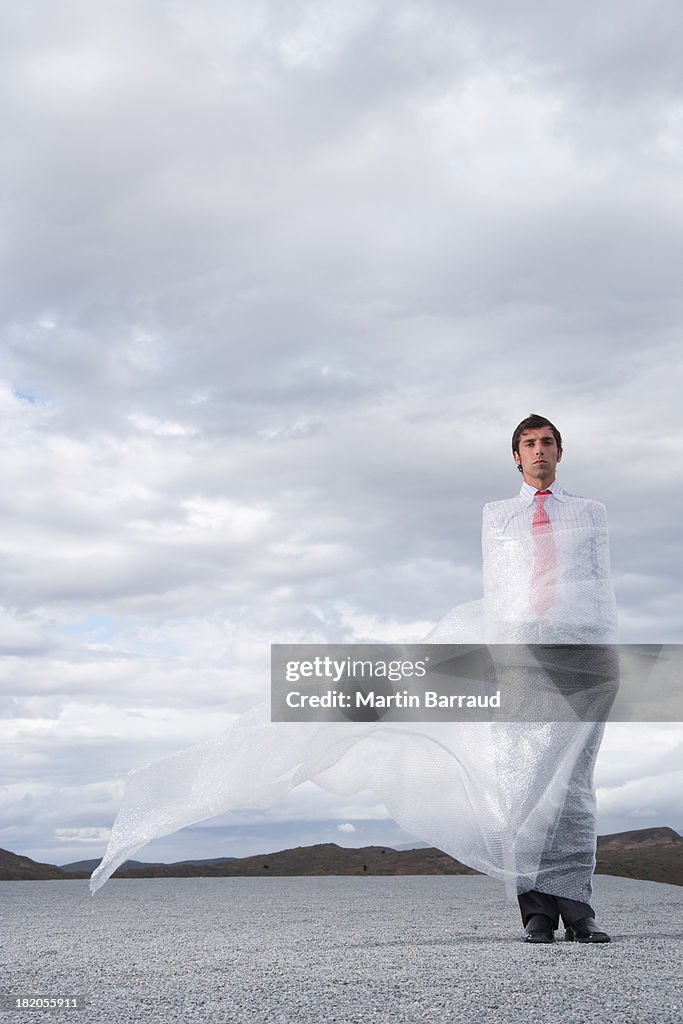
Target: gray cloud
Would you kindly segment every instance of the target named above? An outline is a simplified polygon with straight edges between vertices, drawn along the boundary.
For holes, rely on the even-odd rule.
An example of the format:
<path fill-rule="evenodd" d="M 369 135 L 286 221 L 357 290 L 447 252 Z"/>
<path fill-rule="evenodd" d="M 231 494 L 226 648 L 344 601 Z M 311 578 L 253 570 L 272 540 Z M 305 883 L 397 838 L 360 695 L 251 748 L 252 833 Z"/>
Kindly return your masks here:
<path fill-rule="evenodd" d="M 4 338 L 0 362 L 3 699 L 0 708 L 16 760 L 3 762 L 13 786 L 51 777 L 65 786 L 27 804 L 17 788 L 3 807 L 0 827 L 21 819 L 21 852 L 64 848 L 55 828 L 81 829 L 89 851 L 115 810 L 117 781 L 126 769 L 185 743 L 175 711 L 187 712 L 187 742 L 212 734 L 211 715 L 240 713 L 266 688 L 268 644 L 280 640 L 419 639 L 452 605 L 478 597 L 480 505 L 517 489 L 508 442 L 514 423 L 533 410 L 552 417 L 565 434 L 564 485 L 608 504 L 623 640 L 680 641 L 680 275 L 681 65 L 674 47 L 682 15 L 673 2 L 556 6 L 529 3 L 299 3 L 116 5 L 54 7 L 35 1 L 5 11 L 2 37 L 3 169 L 10 245 L 0 260 Z M 681 824 L 675 789 L 662 783 L 656 823 L 649 815 L 650 769 L 621 751 L 609 761 L 609 781 L 611 823 Z M 165 740 L 139 708 L 172 716 Z M 69 707 L 79 708 L 89 723 L 86 737 Z M 85 790 L 103 786 L 96 805 Z"/>

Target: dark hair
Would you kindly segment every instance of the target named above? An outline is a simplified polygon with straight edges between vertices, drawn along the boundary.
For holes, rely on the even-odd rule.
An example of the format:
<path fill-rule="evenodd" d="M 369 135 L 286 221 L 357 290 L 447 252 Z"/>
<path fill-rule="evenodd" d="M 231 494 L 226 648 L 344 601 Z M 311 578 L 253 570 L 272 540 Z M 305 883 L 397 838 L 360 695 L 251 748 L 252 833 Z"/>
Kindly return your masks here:
<path fill-rule="evenodd" d="M 512 452 L 519 454 L 519 444 L 521 436 L 525 431 L 536 429 L 546 426 L 550 428 L 557 443 L 558 452 L 562 452 L 562 441 L 560 432 L 549 420 L 536 414 L 531 414 L 519 423 L 515 429 L 512 436 Z M 522 472 L 522 466 L 518 465 L 519 472 Z"/>

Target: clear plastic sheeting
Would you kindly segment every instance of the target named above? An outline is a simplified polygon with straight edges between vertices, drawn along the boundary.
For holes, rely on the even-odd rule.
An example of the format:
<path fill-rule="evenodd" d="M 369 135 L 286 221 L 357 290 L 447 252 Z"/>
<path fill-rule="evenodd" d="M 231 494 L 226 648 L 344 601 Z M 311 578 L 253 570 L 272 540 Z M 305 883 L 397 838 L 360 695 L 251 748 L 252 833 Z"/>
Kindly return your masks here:
<path fill-rule="evenodd" d="M 311 780 L 332 793 L 347 796 L 370 788 L 403 829 L 468 865 L 504 882 L 511 897 L 532 888 L 589 903 L 595 852 L 595 813 L 593 770 L 604 726 L 600 721 L 488 723 L 271 723 L 267 701 L 237 720 L 221 736 L 131 772 L 104 858 L 90 879 L 93 894 L 121 864 L 149 842 L 184 827 L 229 811 L 268 808 L 304 781 Z M 605 645 L 616 641 L 614 603 L 609 576 L 604 508 L 580 498 L 579 516 L 562 507 L 553 541 L 552 558 L 539 568 L 537 539 L 531 532 L 532 509 L 515 499 L 486 507 L 484 515 L 484 600 L 455 607 L 425 640 L 434 643 L 566 645 L 563 661 L 535 656 L 526 670 L 518 664 L 494 666 L 497 673 L 529 671 L 528 692 L 565 686 L 573 700 L 590 682 L 595 667 L 604 683 L 599 699 L 610 702 L 616 687 L 616 667 L 606 664 Z M 539 586 L 545 590 L 544 610 L 536 608 Z"/>
<path fill-rule="evenodd" d="M 492 503 L 484 508 L 482 543 L 484 595 L 482 628 L 486 643 L 605 644 L 617 642 L 616 607 L 610 575 L 608 533 L 604 506 L 596 502 L 562 493 L 565 500 L 555 500 L 548 510 L 552 520 L 552 530 L 534 537 L 532 527 L 534 508 L 517 499 Z"/>

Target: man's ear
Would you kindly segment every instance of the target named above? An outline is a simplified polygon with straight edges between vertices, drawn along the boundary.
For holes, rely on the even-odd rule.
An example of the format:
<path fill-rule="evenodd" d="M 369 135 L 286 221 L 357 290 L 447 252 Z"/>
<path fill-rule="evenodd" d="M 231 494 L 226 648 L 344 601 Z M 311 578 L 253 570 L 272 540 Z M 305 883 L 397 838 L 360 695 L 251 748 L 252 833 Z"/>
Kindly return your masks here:
<path fill-rule="evenodd" d="M 558 453 L 557 463 L 559 463 L 561 461 L 563 453 L 563 451 L 561 448 Z"/>

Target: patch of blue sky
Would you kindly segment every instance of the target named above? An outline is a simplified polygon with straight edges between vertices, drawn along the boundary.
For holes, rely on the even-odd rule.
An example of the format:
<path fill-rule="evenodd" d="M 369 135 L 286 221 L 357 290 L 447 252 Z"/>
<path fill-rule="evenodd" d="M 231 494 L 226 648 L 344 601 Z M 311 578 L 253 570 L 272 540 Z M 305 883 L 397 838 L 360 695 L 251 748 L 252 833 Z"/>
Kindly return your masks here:
<path fill-rule="evenodd" d="M 115 631 L 116 625 L 115 621 L 109 616 L 101 614 L 91 614 L 80 620 L 62 626 L 62 631 L 70 636 L 85 638 L 98 642 L 104 642 L 111 638 Z"/>
<path fill-rule="evenodd" d="M 135 623 L 128 619 L 114 618 L 105 614 L 94 613 L 61 626 L 62 633 L 83 643 L 96 644 L 112 644 L 119 648 L 121 653 L 138 656 L 193 660 L 197 657 L 193 650 L 189 652 L 184 648 L 181 637 L 180 643 L 173 643 L 168 636 L 158 637 L 141 635 L 135 627 Z"/>
<path fill-rule="evenodd" d="M 34 405 L 39 403 L 39 398 L 35 393 L 27 389 L 19 388 L 14 388 L 13 391 L 15 397 L 24 402 Z"/>

